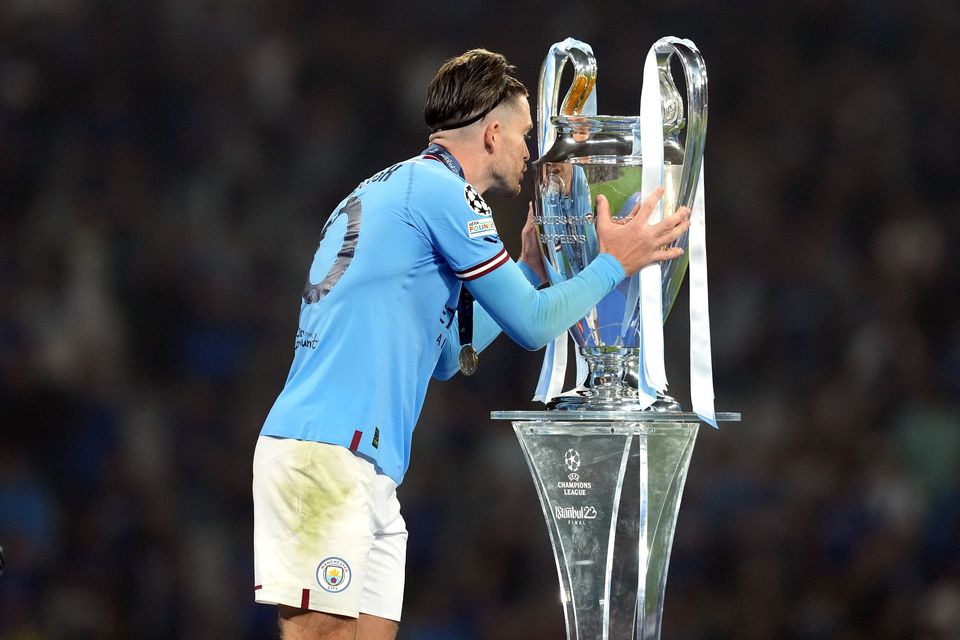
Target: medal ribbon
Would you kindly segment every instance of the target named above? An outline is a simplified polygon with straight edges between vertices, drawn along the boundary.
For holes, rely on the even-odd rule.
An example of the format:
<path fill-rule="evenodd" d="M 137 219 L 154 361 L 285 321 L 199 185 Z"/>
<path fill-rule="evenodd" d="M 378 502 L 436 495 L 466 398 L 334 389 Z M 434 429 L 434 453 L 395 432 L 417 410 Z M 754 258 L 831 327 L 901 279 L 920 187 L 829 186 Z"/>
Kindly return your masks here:
<path fill-rule="evenodd" d="M 465 285 L 461 283 L 457 309 L 458 323 L 458 333 L 461 350 L 464 346 L 472 345 L 473 333 L 473 306 L 474 298 Z M 431 144 L 420 154 L 424 158 L 439 161 L 456 174 L 465 179 L 465 175 L 459 161 L 446 149 L 442 146 L 437 144 Z M 462 371 L 467 375 L 473 372 Z"/>
<path fill-rule="evenodd" d="M 473 304 L 474 298 L 465 285 L 461 283 L 460 293 L 457 312 L 458 316 L 458 333 L 461 346 L 471 345 L 473 336 Z"/>
<path fill-rule="evenodd" d="M 466 179 L 461 165 L 457 159 L 449 151 L 439 144 L 431 144 L 426 149 L 421 152 L 421 157 L 441 162 L 450 170 L 461 178 Z"/>

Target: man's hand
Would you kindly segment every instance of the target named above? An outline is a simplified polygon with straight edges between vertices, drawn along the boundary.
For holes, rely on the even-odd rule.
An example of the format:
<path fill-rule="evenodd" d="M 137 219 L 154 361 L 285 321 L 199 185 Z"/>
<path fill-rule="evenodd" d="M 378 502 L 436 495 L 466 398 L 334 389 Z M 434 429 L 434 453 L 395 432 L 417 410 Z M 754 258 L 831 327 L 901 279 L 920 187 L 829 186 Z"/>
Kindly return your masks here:
<path fill-rule="evenodd" d="M 528 214 L 527 219 L 521 233 L 521 253 L 519 261 L 527 265 L 536 275 L 541 283 L 547 282 L 547 278 L 539 248 L 539 245 L 533 220 L 533 206 L 531 201 L 528 208 Z"/>
<path fill-rule="evenodd" d="M 655 262 L 675 259 L 683 255 L 682 248 L 664 248 L 681 236 L 690 226 L 690 208 L 682 207 L 656 224 L 649 224 L 649 218 L 664 191 L 662 187 L 655 190 L 643 203 L 638 203 L 630 213 L 630 219 L 625 222 L 616 221 L 612 219 L 609 203 L 604 196 L 597 196 L 597 229 L 600 251 L 609 253 L 621 263 L 627 276 L 631 275 L 646 266 Z"/>

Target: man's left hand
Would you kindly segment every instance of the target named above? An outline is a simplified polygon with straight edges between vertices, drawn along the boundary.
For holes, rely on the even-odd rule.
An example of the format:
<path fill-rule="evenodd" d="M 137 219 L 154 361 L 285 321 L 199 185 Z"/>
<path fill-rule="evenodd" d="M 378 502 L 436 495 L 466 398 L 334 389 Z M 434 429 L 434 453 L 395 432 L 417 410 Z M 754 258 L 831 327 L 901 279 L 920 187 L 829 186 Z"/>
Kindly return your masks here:
<path fill-rule="evenodd" d="M 519 261 L 527 265 L 536 275 L 541 283 L 547 282 L 547 277 L 543 262 L 539 248 L 539 244 L 533 220 L 533 202 L 529 203 L 527 219 L 521 232 L 521 253 Z"/>

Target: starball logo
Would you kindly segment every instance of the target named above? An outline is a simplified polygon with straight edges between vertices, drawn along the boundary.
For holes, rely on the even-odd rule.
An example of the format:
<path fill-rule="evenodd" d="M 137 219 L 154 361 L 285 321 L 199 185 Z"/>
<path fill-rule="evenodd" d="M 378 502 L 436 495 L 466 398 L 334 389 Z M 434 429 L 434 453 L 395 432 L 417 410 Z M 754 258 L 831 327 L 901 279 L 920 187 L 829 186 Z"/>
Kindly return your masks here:
<path fill-rule="evenodd" d="M 580 453 L 575 449 L 570 448 L 564 453 L 564 465 L 570 472 L 567 477 L 568 481 L 558 481 L 556 485 L 558 489 L 562 490 L 562 495 L 586 496 L 586 491 L 592 488 L 592 482 L 580 481 L 581 474 L 577 473 L 581 465 L 581 460 Z"/>

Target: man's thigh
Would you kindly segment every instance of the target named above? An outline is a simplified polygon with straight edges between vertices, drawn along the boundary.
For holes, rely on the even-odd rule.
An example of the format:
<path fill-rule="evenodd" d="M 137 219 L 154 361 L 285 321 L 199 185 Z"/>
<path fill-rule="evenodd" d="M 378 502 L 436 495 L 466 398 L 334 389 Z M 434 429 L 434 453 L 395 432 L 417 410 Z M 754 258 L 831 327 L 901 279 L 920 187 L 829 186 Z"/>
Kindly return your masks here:
<path fill-rule="evenodd" d="M 395 640 L 398 628 L 398 622 L 361 613 L 358 619 L 279 605 L 281 640 Z"/>
<path fill-rule="evenodd" d="M 357 640 L 369 638 L 376 640 L 395 640 L 398 629 L 398 622 L 376 616 L 365 614 L 360 614 L 357 623 Z"/>

